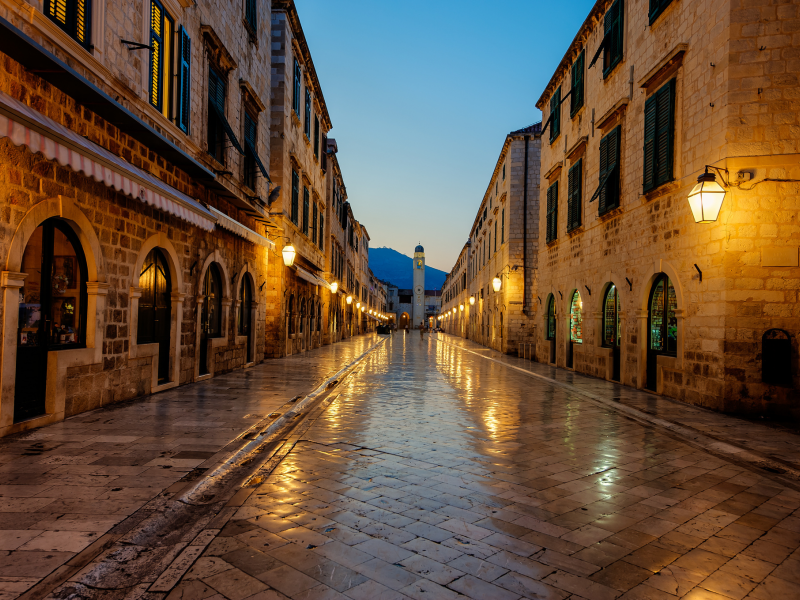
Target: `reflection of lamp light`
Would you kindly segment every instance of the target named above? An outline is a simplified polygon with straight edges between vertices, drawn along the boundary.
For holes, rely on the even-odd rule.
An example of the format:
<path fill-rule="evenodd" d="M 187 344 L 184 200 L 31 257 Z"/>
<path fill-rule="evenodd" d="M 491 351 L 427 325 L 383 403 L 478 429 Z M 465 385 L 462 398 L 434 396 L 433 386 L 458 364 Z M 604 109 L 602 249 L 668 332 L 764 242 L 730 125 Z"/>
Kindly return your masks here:
<path fill-rule="evenodd" d="M 334 283 L 330 284 L 330 289 L 333 294 L 336 294 L 338 289 L 338 283 L 336 282 L 332 282 Z"/>
<path fill-rule="evenodd" d="M 286 266 L 290 267 L 293 265 L 296 255 L 295 249 L 291 243 L 283 247 L 282 253 L 284 262 Z"/>
<path fill-rule="evenodd" d="M 470 305 L 474 305 L 475 303 L 475 298 L 474 296 L 470 296 L 469 301 Z"/>
<path fill-rule="evenodd" d="M 502 280 L 498 277 L 495 277 L 492 282 L 493 288 L 495 292 L 499 292 L 501 288 L 502 284 Z"/>
<path fill-rule="evenodd" d="M 717 220 L 726 193 L 720 184 L 716 182 L 716 174 L 708 172 L 708 167 L 706 171 L 698 177 L 698 182 L 689 194 L 688 199 L 693 216 L 697 223 L 710 223 Z"/>
<path fill-rule="evenodd" d="M 349 305 L 352 304 L 353 298 L 351 295 L 348 295 L 346 299 L 346 303 Z"/>

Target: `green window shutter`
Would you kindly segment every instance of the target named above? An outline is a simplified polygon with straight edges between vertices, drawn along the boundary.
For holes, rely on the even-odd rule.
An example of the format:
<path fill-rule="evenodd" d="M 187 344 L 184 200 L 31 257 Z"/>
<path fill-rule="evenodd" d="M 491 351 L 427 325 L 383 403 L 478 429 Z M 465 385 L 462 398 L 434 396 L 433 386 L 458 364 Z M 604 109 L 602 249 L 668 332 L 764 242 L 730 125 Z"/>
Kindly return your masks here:
<path fill-rule="evenodd" d="M 581 225 L 581 216 L 582 212 L 581 207 L 582 181 L 582 160 L 579 160 L 570 168 L 568 176 L 568 231 L 575 229 Z"/>
<path fill-rule="evenodd" d="M 301 69 L 299 62 L 295 58 L 294 63 L 293 108 L 298 117 L 300 116 L 301 76 L 302 76 Z"/>
<path fill-rule="evenodd" d="M 560 135 L 560 120 L 561 88 L 559 86 L 551 98 L 550 103 L 550 111 L 551 115 L 550 117 L 552 121 L 550 127 L 550 144 Z"/>
<path fill-rule="evenodd" d="M 299 177 L 298 173 L 294 170 L 292 170 L 292 189 L 291 212 L 291 218 L 292 222 L 296 225 L 298 224 L 298 216 L 299 194 Z"/>
<path fill-rule="evenodd" d="M 177 119 L 177 124 L 181 130 L 189 134 L 190 116 L 191 64 L 191 40 L 182 25 L 179 30 L 179 69 Z"/>
<path fill-rule="evenodd" d="M 598 211 L 601 215 L 605 213 L 608 200 L 607 187 L 607 174 L 609 167 L 609 154 L 608 150 L 609 144 L 609 137 L 608 135 L 602 139 L 600 144 L 599 175 L 600 184 L 599 197 L 599 206 Z"/>
<path fill-rule="evenodd" d="M 316 158 L 319 158 L 320 129 L 320 124 L 319 119 L 316 115 L 314 121 L 314 138 L 313 142 L 314 146 L 314 154 Z"/>
<path fill-rule="evenodd" d="M 672 0 L 650 0 L 649 5 L 649 24 L 652 25 L 664 11 L 669 4 L 670 4 Z"/>
<path fill-rule="evenodd" d="M 309 191 L 307 187 L 304 187 L 303 196 L 303 209 L 302 230 L 305 235 L 308 235 L 309 231 L 309 206 L 310 202 L 309 195 Z"/>
<path fill-rule="evenodd" d="M 308 87 L 306 87 L 305 94 L 305 115 L 304 132 L 306 136 L 310 141 L 311 135 L 311 108 L 312 104 L 310 91 Z"/>
<path fill-rule="evenodd" d="M 613 209 L 619 206 L 619 190 L 620 170 L 619 166 L 620 158 L 620 140 L 621 128 L 618 126 L 608 134 L 608 158 L 609 164 L 607 169 L 608 179 L 606 186 L 606 201 L 605 212 Z"/>
<path fill-rule="evenodd" d="M 570 116 L 573 117 L 584 104 L 584 69 L 585 51 L 581 51 L 572 68 L 572 90 L 570 98 L 571 106 Z"/>
<path fill-rule="evenodd" d="M 656 123 L 657 109 L 656 94 L 646 100 L 645 105 L 644 148 L 644 158 L 643 189 L 645 193 L 651 190 L 656 186 Z"/>
<path fill-rule="evenodd" d="M 672 180 L 673 166 L 672 162 L 674 98 L 675 79 L 672 79 L 656 93 L 657 112 L 656 121 L 656 135 L 657 143 L 656 160 L 657 166 L 655 174 L 656 178 L 656 186 Z"/>
<path fill-rule="evenodd" d="M 608 36 L 608 40 L 604 52 L 604 69 L 603 74 L 605 78 L 620 61 L 623 53 L 624 31 L 624 7 L 623 0 L 617 0 L 609 9 L 604 18 L 604 35 Z"/>
<path fill-rule="evenodd" d="M 504 230 L 505 213 L 505 209 L 502 209 L 501 214 L 501 243 L 502 245 L 505 241 Z"/>
<path fill-rule="evenodd" d="M 317 245 L 317 235 L 318 213 L 318 208 L 315 202 L 313 206 L 313 211 L 311 233 L 311 239 L 313 244 Z"/>
<path fill-rule="evenodd" d="M 257 20 L 257 4 L 256 0 L 245 0 L 245 21 L 248 26 L 251 30 L 251 34 L 257 35 L 257 30 L 258 25 Z"/>
<path fill-rule="evenodd" d="M 557 213 L 558 191 L 558 181 L 548 188 L 547 193 L 547 215 L 546 236 L 546 240 L 548 243 L 556 239 L 557 235 Z"/>

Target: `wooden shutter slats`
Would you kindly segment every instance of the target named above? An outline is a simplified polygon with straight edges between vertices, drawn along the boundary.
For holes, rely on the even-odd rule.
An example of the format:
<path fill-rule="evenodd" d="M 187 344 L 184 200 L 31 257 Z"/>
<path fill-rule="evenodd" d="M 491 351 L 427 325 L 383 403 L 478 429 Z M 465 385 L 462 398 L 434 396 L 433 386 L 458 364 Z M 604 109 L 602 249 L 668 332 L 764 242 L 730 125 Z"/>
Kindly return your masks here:
<path fill-rule="evenodd" d="M 645 192 L 649 191 L 655 187 L 656 155 L 656 123 L 657 105 L 655 96 L 647 99 L 645 105 L 644 157 L 643 188 Z"/>
<path fill-rule="evenodd" d="M 180 25 L 179 34 L 179 71 L 178 92 L 179 93 L 177 123 L 179 128 L 188 134 L 190 121 L 190 90 L 191 68 L 191 41 L 184 27 Z"/>
<path fill-rule="evenodd" d="M 581 225 L 582 167 L 582 159 L 579 160 L 570 168 L 568 176 L 568 231 L 571 231 Z"/>
<path fill-rule="evenodd" d="M 645 131 L 643 187 L 643 192 L 648 192 L 662 184 L 672 180 L 673 174 L 673 146 L 674 124 L 675 82 L 674 78 L 647 99 L 645 105 Z"/>

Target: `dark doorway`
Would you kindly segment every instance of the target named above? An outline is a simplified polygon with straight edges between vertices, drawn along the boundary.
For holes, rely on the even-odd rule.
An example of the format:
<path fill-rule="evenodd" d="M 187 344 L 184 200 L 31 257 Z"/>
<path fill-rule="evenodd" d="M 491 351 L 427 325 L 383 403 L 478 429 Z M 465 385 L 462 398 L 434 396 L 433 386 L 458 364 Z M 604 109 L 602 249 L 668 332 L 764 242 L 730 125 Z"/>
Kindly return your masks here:
<path fill-rule="evenodd" d="M 252 317 L 251 313 L 252 307 L 252 298 L 253 294 L 251 281 L 249 276 L 246 273 L 243 277 L 240 293 L 238 315 L 238 335 L 247 337 L 246 346 L 246 363 L 253 362 L 252 351 Z"/>
<path fill-rule="evenodd" d="M 781 329 L 770 329 L 763 334 L 762 339 L 762 382 L 773 385 L 792 386 L 792 347 L 789 333 Z"/>
<path fill-rule="evenodd" d="M 670 356 L 677 356 L 677 348 L 678 336 L 676 312 L 677 308 L 677 300 L 674 287 L 667 275 L 662 273 L 656 279 L 651 290 L 649 301 L 648 320 L 647 380 L 646 387 L 652 391 L 657 391 L 657 357 L 661 355 Z"/>
<path fill-rule="evenodd" d="M 139 279 L 139 285 L 142 290 L 142 295 L 139 301 L 137 343 L 142 344 L 157 343 L 159 347 L 158 370 L 158 384 L 169 381 L 170 369 L 171 307 L 171 284 L 169 271 L 165 256 L 160 249 L 154 248 L 145 259 Z"/>
<path fill-rule="evenodd" d="M 48 352 L 85 347 L 85 329 L 87 296 L 86 285 L 87 265 L 78 237 L 65 221 L 55 218 L 47 220 L 34 230 L 23 255 L 21 270 L 27 275 L 20 293 L 17 346 L 14 421 L 19 422 L 45 414 Z"/>
<path fill-rule="evenodd" d="M 608 286 L 604 300 L 603 309 L 603 346 L 611 349 L 612 369 L 612 381 L 621 381 L 620 346 L 621 348 L 620 313 L 620 304 L 618 291 L 613 283 Z"/>
<path fill-rule="evenodd" d="M 218 266 L 212 262 L 206 273 L 203 285 L 203 303 L 201 319 L 200 351 L 200 375 L 210 374 L 208 363 L 208 351 L 209 339 L 220 337 L 221 333 L 221 297 L 222 293 L 221 280 Z"/>
<path fill-rule="evenodd" d="M 556 362 L 556 344 L 557 326 L 555 300 L 553 295 L 551 294 L 548 299 L 546 323 L 547 340 L 550 342 L 549 363 L 554 365 Z"/>

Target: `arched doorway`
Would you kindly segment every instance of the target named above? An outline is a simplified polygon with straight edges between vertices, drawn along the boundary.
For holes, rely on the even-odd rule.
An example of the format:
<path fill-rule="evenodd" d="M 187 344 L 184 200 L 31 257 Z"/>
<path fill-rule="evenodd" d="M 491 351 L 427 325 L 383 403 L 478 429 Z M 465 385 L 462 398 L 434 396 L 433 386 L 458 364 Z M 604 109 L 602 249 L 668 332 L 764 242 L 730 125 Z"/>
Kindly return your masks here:
<path fill-rule="evenodd" d="M 137 344 L 157 343 L 159 348 L 157 371 L 158 384 L 169 381 L 170 370 L 171 296 L 172 288 L 169 269 L 165 255 L 159 248 L 153 248 L 145 258 L 139 278 L 139 286 L 142 290 L 138 305 L 138 319 Z"/>
<path fill-rule="evenodd" d="M 569 317 L 569 342 L 567 346 L 567 357 L 566 364 L 567 368 L 574 368 L 574 346 L 577 344 L 582 344 L 582 300 L 579 292 L 575 290 L 572 295 L 570 302 Z"/>
<path fill-rule="evenodd" d="M 621 344 L 620 313 L 620 303 L 619 294 L 615 284 L 611 283 L 608 287 L 604 296 L 602 312 L 602 345 L 611 349 L 612 371 L 612 380 L 617 381 L 621 381 L 621 365 L 620 348 Z"/>
<path fill-rule="evenodd" d="M 672 356 L 677 356 L 678 340 L 677 315 L 677 298 L 673 283 L 666 274 L 661 273 L 656 278 L 651 289 L 648 307 L 648 336 L 646 386 L 650 391 L 657 391 L 657 371 L 659 355 Z"/>
<path fill-rule="evenodd" d="M 546 338 L 550 343 L 549 363 L 554 365 L 556 362 L 556 342 L 557 330 L 555 298 L 553 294 L 550 294 L 547 301 L 546 322 L 545 326 Z"/>
<path fill-rule="evenodd" d="M 237 320 L 237 327 L 238 335 L 242 336 L 246 336 L 246 363 L 253 363 L 252 332 L 252 320 L 253 290 L 251 278 L 248 274 L 245 274 L 242 279 L 239 301 Z"/>
<path fill-rule="evenodd" d="M 86 258 L 77 235 L 64 220 L 54 217 L 46 220 L 36 228 L 27 243 L 22 257 L 21 272 L 27 275 L 20 290 L 19 317 L 18 321 L 14 421 L 18 422 L 45 414 L 46 404 L 47 361 L 49 352 L 84 347 L 86 342 L 87 270 Z"/>
<path fill-rule="evenodd" d="M 208 362 L 208 343 L 210 339 L 221 337 L 221 315 L 222 287 L 220 271 L 216 263 L 211 263 L 207 269 L 202 290 L 203 301 L 201 321 L 200 344 L 200 375 L 210 374 Z"/>
<path fill-rule="evenodd" d="M 399 320 L 399 328 L 400 330 L 404 330 L 409 327 L 410 320 L 410 316 L 407 312 L 403 312 Z"/>

